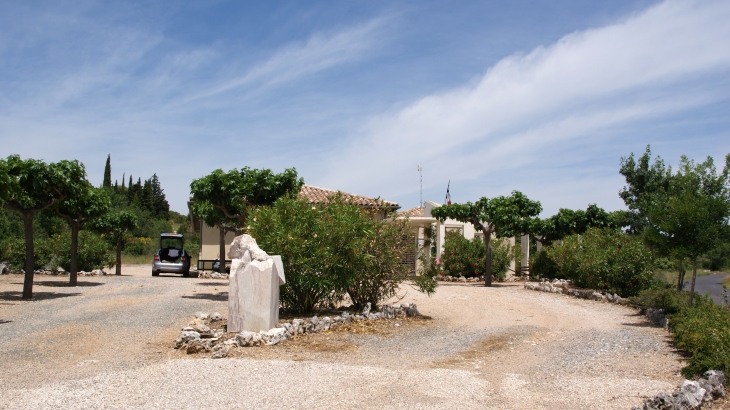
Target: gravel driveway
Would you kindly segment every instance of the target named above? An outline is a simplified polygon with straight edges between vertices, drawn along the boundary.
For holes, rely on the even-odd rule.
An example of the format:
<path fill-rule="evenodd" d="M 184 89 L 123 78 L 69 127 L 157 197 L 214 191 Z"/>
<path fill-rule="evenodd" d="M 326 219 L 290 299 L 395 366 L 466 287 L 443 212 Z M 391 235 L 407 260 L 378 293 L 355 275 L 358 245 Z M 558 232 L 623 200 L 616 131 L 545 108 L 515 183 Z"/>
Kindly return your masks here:
<path fill-rule="evenodd" d="M 523 289 L 520 284 L 500 284 L 492 288 L 468 284 L 442 284 L 430 299 L 405 286 L 401 303 L 414 302 L 433 320 L 402 322 L 381 333 L 348 334 L 335 332 L 301 337 L 279 346 L 241 349 L 234 358 L 214 360 L 199 356 L 188 356 L 172 349 L 172 340 L 197 310 L 226 312 L 227 285 L 224 281 L 174 277 L 151 278 L 148 266 L 124 267 L 124 272 L 131 276 L 82 278 L 77 289 L 57 285 L 68 279 L 40 277 L 35 289 L 40 300 L 28 302 L 18 300 L 23 278 L 13 275 L 0 277 L 0 358 L 3 364 L 0 380 L 3 408 L 334 408 L 462 408 L 529 409 L 628 409 L 660 391 L 672 391 L 680 382 L 681 358 L 670 348 L 666 331 L 650 326 L 630 308 Z"/>

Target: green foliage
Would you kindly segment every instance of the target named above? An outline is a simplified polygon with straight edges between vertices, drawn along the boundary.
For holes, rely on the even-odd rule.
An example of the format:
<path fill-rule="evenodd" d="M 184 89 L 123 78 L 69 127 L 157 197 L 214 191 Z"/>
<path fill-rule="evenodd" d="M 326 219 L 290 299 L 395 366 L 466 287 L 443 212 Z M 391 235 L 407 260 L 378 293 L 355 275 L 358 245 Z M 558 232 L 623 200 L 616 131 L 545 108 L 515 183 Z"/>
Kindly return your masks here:
<path fill-rule="evenodd" d="M 702 264 L 703 268 L 712 270 L 713 271 L 717 271 L 725 269 L 730 268 L 730 243 L 726 242 L 720 244 L 709 252 L 705 254 L 705 258 Z"/>
<path fill-rule="evenodd" d="M 13 271 L 25 270 L 26 254 L 26 250 L 25 241 L 23 237 L 8 238 L 2 242 L 0 251 L 3 260 L 9 262 Z M 33 270 L 42 269 L 52 261 L 57 249 L 57 242 L 48 237 L 41 237 L 34 240 L 34 245 L 33 249 L 34 253 L 33 266 Z"/>
<path fill-rule="evenodd" d="M 531 254 L 530 269 L 530 275 L 535 278 L 546 279 L 554 279 L 560 276 L 558 265 L 550 257 L 544 247 L 544 249 L 532 255 Z"/>
<path fill-rule="evenodd" d="M 102 186 L 106 188 L 110 188 L 112 186 L 111 179 L 111 169 L 110 158 L 110 154 L 108 154 L 108 155 L 105 166 Z"/>
<path fill-rule="evenodd" d="M 195 180 L 191 183 L 192 207 L 193 212 L 210 226 L 223 226 L 231 228 L 242 228 L 246 226 L 246 220 L 251 207 L 271 204 L 278 198 L 288 193 L 296 195 L 305 181 L 298 177 L 295 168 L 287 169 L 282 174 L 274 174 L 271 170 L 265 169 L 261 170 L 245 167 L 240 170 L 234 169 L 226 173 L 219 169 L 204 177 Z"/>
<path fill-rule="evenodd" d="M 377 303 L 393 295 L 400 283 L 406 279 L 406 267 L 402 263 L 405 252 L 412 242 L 408 238 L 408 228 L 404 222 L 388 222 L 374 219 L 373 215 L 346 201 L 338 195 L 330 198 L 327 204 L 312 206 L 305 201 L 288 196 L 280 198 L 271 206 L 256 208 L 251 215 L 249 232 L 257 241 L 260 247 L 269 253 L 281 255 L 286 271 L 286 284 L 281 287 L 281 301 L 285 308 L 297 313 L 306 313 L 328 307 L 337 302 L 347 293 L 355 306 L 359 307 L 368 302 L 375 307 Z M 432 281 L 421 281 L 425 292 Z"/>
<path fill-rule="evenodd" d="M 152 254 L 148 251 L 151 245 L 152 247 L 152 242 L 151 238 L 145 237 L 130 237 L 125 240 L 124 250 L 126 254 L 135 255 Z"/>
<path fill-rule="evenodd" d="M 373 219 L 366 213 L 360 211 L 360 217 L 355 222 L 363 228 L 357 230 L 362 232 L 362 237 L 355 240 L 356 264 L 348 281 L 347 292 L 354 306 L 359 309 L 369 302 L 374 307 L 395 294 L 400 284 L 406 279 L 408 272 L 408 266 L 402 262 L 406 257 L 406 252 L 415 247 L 413 234 L 405 221 L 396 220 L 389 222 Z M 422 284 L 428 281 L 421 280 L 416 284 Z"/>
<path fill-rule="evenodd" d="M 651 259 L 650 254 L 637 237 L 610 230 L 603 230 L 592 228 L 582 235 L 572 235 L 565 238 L 562 245 L 556 244 L 548 246 L 544 250 L 549 258 L 555 262 L 560 276 L 566 279 L 572 279 L 577 286 L 586 288 L 601 289 L 626 297 L 634 295 L 650 286 L 652 281 Z"/>
<path fill-rule="evenodd" d="M 442 221 L 448 218 L 473 224 L 477 230 L 484 232 L 486 253 L 491 255 L 491 236 L 493 232 L 498 237 L 508 237 L 523 234 L 533 233 L 539 230 L 541 222 L 537 216 L 542 210 L 541 204 L 536 201 L 532 201 L 519 191 L 513 191 L 510 197 L 501 196 L 490 199 L 483 197 L 475 203 L 456 204 L 441 206 L 431 210 L 432 216 Z M 485 257 L 485 282 L 487 286 L 491 286 L 491 279 L 493 274 L 491 265 L 493 260 Z"/>
<path fill-rule="evenodd" d="M 269 253 L 281 255 L 286 274 L 286 284 L 281 287 L 280 299 L 284 307 L 296 313 L 305 313 L 324 308 L 342 299 L 357 258 L 357 241 L 363 234 L 355 222 L 360 218 L 360 211 L 354 206 L 337 201 L 323 206 L 311 206 L 305 201 L 287 197 L 278 199 L 271 207 L 260 207 L 253 212 L 249 233 L 256 239 L 259 246 Z"/>
<path fill-rule="evenodd" d="M 543 244 L 547 245 L 556 240 L 564 239 L 565 236 L 584 233 L 588 228 L 611 228 L 615 229 L 619 227 L 616 223 L 616 217 L 611 215 L 601 208 L 594 204 L 590 204 L 585 211 L 581 210 L 575 211 L 563 208 L 559 209 L 558 213 L 549 218 L 542 220 L 536 233 Z"/>
<path fill-rule="evenodd" d="M 669 259 L 665 258 L 659 258 L 655 259 L 654 264 L 655 268 L 662 270 L 675 270 L 676 266 L 674 262 Z"/>
<path fill-rule="evenodd" d="M 476 237 L 470 240 L 466 239 L 459 232 L 451 231 L 446 233 L 444 245 L 444 250 L 441 255 L 441 266 L 445 275 L 456 277 L 462 276 L 467 277 L 472 277 L 483 276 L 485 272 L 485 266 L 486 250 L 483 242 L 480 238 Z M 502 281 L 510 264 L 512 248 L 508 239 L 502 239 L 492 240 L 492 272 L 493 276 Z"/>
<path fill-rule="evenodd" d="M 106 266 L 110 267 L 114 265 L 114 256 L 112 251 L 108 244 L 98 234 L 85 230 L 79 232 L 78 240 L 77 261 L 77 269 L 80 271 L 90 271 L 96 269 L 101 269 Z M 56 238 L 56 240 L 60 245 L 55 254 L 55 260 L 58 266 L 63 267 L 66 271 L 70 270 L 71 241 L 69 235 L 63 235 Z"/>
<path fill-rule="evenodd" d="M 695 305 L 689 308 L 688 303 L 690 297 L 689 293 L 671 288 L 657 288 L 643 291 L 637 296 L 631 298 L 631 304 L 644 309 L 648 308 L 663 309 L 669 314 L 669 326 L 672 337 L 677 347 L 684 350 L 690 354 L 689 365 L 682 370 L 683 375 L 688 378 L 701 374 L 710 369 L 722 370 L 727 373 L 730 369 L 730 310 L 715 304 L 707 296 L 697 296 Z"/>
<path fill-rule="evenodd" d="M 650 208 L 660 201 L 662 196 L 668 188 L 671 177 L 671 167 L 667 168 L 661 158 L 657 157 L 651 165 L 651 147 L 647 145 L 645 153 L 636 161 L 632 152 L 628 158 L 621 158 L 620 174 L 624 176 L 627 185 L 618 193 L 629 209 L 628 213 L 624 216 L 624 220 L 629 223 L 629 233 L 641 234 L 650 226 L 649 217 Z"/>
<path fill-rule="evenodd" d="M 689 365 L 682 370 L 686 378 L 701 374 L 710 369 L 721 370 L 726 373 L 730 372 L 730 311 L 713 303 L 708 298 L 701 296 L 696 298 L 695 306 L 691 308 L 684 307 L 670 317 L 669 327 L 672 332 L 672 336 L 677 346 L 691 354 Z"/>
<path fill-rule="evenodd" d="M 94 226 L 97 231 L 107 234 L 109 237 L 113 238 L 114 244 L 119 239 L 123 238 L 126 233 L 137 228 L 138 226 L 138 219 L 133 213 L 126 211 L 118 211 L 120 212 L 109 213 L 94 221 Z"/>
<path fill-rule="evenodd" d="M 683 291 L 679 291 L 672 287 L 663 287 L 644 290 L 635 296 L 631 297 L 630 301 L 632 305 L 645 309 L 647 308 L 662 309 L 669 314 L 673 314 L 678 312 L 682 309 L 687 308 L 688 304 L 689 294 Z"/>

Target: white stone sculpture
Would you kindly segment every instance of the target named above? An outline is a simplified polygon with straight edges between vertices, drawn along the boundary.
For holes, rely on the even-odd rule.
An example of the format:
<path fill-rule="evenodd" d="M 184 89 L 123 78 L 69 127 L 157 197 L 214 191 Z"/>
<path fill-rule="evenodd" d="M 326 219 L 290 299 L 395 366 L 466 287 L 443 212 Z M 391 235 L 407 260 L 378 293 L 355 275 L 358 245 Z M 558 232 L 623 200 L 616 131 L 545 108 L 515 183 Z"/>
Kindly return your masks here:
<path fill-rule="evenodd" d="M 229 281 L 229 294 L 227 332 L 251 331 L 252 332 L 267 331 L 273 328 L 278 324 L 279 305 L 279 286 L 285 283 L 284 269 L 280 256 L 274 255 L 270 256 L 258 247 L 254 238 L 245 234 L 234 238 L 227 256 L 232 260 Z"/>

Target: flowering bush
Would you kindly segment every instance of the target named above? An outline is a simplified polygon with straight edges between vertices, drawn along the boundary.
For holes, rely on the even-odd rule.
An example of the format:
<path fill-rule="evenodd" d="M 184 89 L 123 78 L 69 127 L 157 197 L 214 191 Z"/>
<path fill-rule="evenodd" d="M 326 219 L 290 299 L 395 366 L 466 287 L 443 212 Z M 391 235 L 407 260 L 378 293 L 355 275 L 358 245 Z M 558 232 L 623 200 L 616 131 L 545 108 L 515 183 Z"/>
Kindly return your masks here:
<path fill-rule="evenodd" d="M 599 289 L 604 289 L 612 293 L 617 293 L 624 297 L 636 295 L 639 291 L 649 288 L 652 283 L 652 269 L 650 253 L 644 246 L 639 238 L 616 231 L 592 228 L 582 235 L 571 235 L 563 239 L 562 245 L 555 243 L 545 248 L 546 256 L 555 263 L 559 276 L 566 279 L 572 279 L 577 286 L 586 288 Z"/>

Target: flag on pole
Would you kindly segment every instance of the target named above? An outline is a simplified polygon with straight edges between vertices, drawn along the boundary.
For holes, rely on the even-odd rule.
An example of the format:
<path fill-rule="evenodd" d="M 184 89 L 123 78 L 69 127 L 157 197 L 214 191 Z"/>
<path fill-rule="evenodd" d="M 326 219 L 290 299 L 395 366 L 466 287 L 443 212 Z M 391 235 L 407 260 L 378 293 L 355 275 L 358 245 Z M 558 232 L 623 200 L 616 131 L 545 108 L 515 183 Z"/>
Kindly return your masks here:
<path fill-rule="evenodd" d="M 446 197 L 445 196 L 445 201 L 447 205 L 451 205 L 451 198 L 449 190 L 450 184 L 450 179 L 449 182 L 447 186 Z"/>

